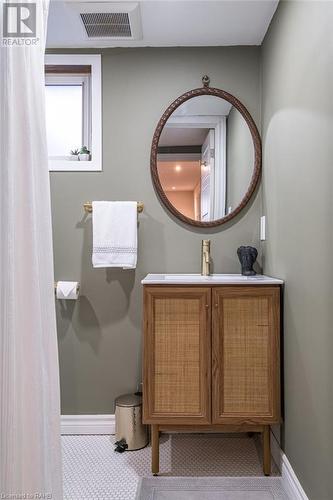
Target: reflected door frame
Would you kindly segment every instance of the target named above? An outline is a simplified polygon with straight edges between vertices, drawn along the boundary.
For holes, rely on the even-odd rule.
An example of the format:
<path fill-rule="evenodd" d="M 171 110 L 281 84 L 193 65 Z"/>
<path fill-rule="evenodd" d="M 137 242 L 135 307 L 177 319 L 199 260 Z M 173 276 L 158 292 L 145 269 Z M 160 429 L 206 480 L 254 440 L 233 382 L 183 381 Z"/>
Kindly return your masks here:
<path fill-rule="evenodd" d="M 184 125 L 189 128 L 201 128 L 214 129 L 215 135 L 215 156 L 214 169 L 211 173 L 213 182 L 214 189 L 213 193 L 212 213 L 210 214 L 213 219 L 220 219 L 226 215 L 226 117 L 218 115 L 190 115 L 186 116 L 178 116 L 170 117 L 165 125 L 165 128 L 184 128 Z M 222 143 L 225 147 L 220 147 Z"/>
<path fill-rule="evenodd" d="M 215 167 L 215 130 L 210 128 L 208 131 L 206 138 L 201 149 L 201 167 L 200 171 L 201 177 L 201 195 L 200 199 L 201 221 L 209 221 L 214 212 L 215 194 L 215 181 L 211 182 L 211 177 L 214 177 Z"/>

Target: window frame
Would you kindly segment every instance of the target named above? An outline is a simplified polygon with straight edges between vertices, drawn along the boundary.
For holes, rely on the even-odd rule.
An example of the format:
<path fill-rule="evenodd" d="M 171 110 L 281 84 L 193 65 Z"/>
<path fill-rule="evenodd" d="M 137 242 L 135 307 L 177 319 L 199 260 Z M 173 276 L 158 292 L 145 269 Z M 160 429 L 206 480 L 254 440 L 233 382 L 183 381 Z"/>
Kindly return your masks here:
<path fill-rule="evenodd" d="M 63 85 L 67 82 L 81 81 L 87 84 L 83 88 L 83 125 L 85 129 L 82 134 L 86 143 L 92 154 L 91 160 L 87 161 L 72 161 L 67 157 L 49 157 L 48 163 L 49 167 L 49 171 L 102 171 L 102 99 L 101 76 L 101 55 L 79 54 L 47 54 L 45 57 L 45 65 L 91 65 L 91 73 L 90 78 L 82 74 L 70 74 L 66 75 L 62 74 L 57 75 L 49 74 L 45 74 L 45 85 L 49 82 L 60 82 L 63 78 Z M 89 79 L 90 83 L 87 85 Z"/>
<path fill-rule="evenodd" d="M 90 75 L 76 74 L 45 74 L 45 86 L 82 86 L 82 138 L 81 145 L 86 145 L 88 149 L 92 149 L 91 140 L 91 116 L 90 103 L 91 99 L 90 82 Z M 54 156 L 49 155 L 49 160 L 62 161 L 68 161 L 70 154 L 61 156 L 60 155 Z"/>

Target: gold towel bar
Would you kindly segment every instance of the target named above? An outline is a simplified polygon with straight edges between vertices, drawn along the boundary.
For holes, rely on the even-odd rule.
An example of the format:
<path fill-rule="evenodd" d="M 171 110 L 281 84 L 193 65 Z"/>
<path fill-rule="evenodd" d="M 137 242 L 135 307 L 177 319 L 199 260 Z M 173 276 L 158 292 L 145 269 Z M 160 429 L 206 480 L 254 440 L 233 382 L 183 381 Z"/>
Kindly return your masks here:
<path fill-rule="evenodd" d="M 85 202 L 83 206 L 84 206 L 84 210 L 89 213 L 92 213 L 92 202 Z M 138 202 L 137 205 L 137 210 L 139 213 L 143 212 L 144 207 L 144 203 L 142 202 Z"/>

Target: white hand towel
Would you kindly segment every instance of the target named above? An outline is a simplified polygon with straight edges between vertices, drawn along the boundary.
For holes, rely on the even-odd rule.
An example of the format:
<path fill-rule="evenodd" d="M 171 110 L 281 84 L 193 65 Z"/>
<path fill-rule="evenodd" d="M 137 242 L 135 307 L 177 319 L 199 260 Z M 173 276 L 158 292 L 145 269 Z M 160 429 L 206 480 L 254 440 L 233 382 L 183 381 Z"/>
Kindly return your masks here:
<path fill-rule="evenodd" d="M 93 214 L 93 252 L 92 259 L 93 267 L 97 268 L 102 267 L 120 267 L 126 269 L 131 269 L 136 267 L 137 259 L 137 202 L 117 202 L 96 201 L 92 202 Z"/>

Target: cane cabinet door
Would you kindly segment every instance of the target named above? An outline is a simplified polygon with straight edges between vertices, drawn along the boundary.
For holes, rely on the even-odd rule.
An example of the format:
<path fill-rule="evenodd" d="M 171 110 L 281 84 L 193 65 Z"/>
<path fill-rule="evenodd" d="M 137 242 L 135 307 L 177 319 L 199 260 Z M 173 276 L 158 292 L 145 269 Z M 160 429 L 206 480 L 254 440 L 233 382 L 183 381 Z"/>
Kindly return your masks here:
<path fill-rule="evenodd" d="M 213 317 L 212 352 L 212 422 L 216 424 L 261 424 L 276 423 L 280 421 L 279 326 L 279 310 L 280 292 L 279 287 L 245 286 L 219 287 L 213 289 L 212 302 Z"/>
<path fill-rule="evenodd" d="M 211 288 L 189 287 L 184 287 L 145 287 L 144 292 L 144 423 L 189 424 L 208 424 L 211 420 Z"/>

